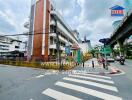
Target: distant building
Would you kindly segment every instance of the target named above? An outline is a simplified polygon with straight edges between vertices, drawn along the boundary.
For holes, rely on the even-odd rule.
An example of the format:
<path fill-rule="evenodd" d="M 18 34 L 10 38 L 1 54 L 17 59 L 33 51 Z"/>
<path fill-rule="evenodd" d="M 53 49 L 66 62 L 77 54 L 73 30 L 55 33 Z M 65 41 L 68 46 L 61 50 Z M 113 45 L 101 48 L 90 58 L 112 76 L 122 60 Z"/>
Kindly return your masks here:
<path fill-rule="evenodd" d="M 44 61 L 48 61 L 54 57 L 56 58 L 57 52 L 57 46 L 56 48 L 57 40 L 57 36 L 56 34 L 58 33 L 59 34 L 60 50 L 61 53 L 65 52 L 65 48 L 66 44 L 69 44 L 71 47 L 74 43 L 78 44 L 78 33 L 73 33 L 72 29 L 67 25 L 61 16 L 55 9 L 52 3 L 48 0 L 35 0 L 37 1 L 32 0 L 31 12 L 30 17 L 30 24 L 29 33 L 34 35 L 29 35 L 28 44 L 28 59 L 32 59 Z M 57 25 L 57 33 L 55 32 L 55 20 L 56 18 Z"/>
<path fill-rule="evenodd" d="M 5 57 L 14 56 L 14 53 L 17 52 L 17 53 L 20 52 L 24 54 L 26 51 L 26 43 L 24 43 L 21 41 L 16 39 L 10 38 L 12 37 L 0 36 L 0 58 Z"/>
<path fill-rule="evenodd" d="M 74 36 L 78 39 L 77 40 L 79 43 L 82 42 L 80 38 L 79 33 L 77 30 L 73 30 L 73 32 Z"/>
<path fill-rule="evenodd" d="M 118 28 L 118 27 L 121 23 L 122 20 L 118 20 L 113 22 L 113 26 L 114 30 Z"/>
<path fill-rule="evenodd" d="M 125 12 L 126 13 L 130 11 L 131 9 L 132 11 L 132 0 L 124 0 Z"/>
<path fill-rule="evenodd" d="M 127 39 L 126 39 L 125 43 L 132 45 L 132 35 Z"/>
<path fill-rule="evenodd" d="M 82 54 L 88 53 L 88 51 L 92 50 L 92 48 L 90 40 L 84 40 L 86 41 L 81 41 L 83 42 L 79 43 L 79 47 L 80 47 L 82 52 L 84 53 Z"/>

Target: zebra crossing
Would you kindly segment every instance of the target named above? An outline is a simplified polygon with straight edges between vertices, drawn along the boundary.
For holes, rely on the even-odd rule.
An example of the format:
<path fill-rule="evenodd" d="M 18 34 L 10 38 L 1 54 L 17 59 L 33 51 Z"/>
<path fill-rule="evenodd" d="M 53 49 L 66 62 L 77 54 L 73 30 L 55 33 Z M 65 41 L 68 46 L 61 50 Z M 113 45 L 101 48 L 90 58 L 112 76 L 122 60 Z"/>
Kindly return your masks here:
<path fill-rule="evenodd" d="M 71 91 L 82 93 L 87 95 L 90 96 L 94 97 L 105 100 L 122 100 L 122 98 L 118 96 L 118 89 L 114 86 L 114 82 L 112 81 L 111 77 L 98 75 L 92 74 L 84 74 L 78 73 L 80 74 L 74 74 L 68 75 L 68 76 L 63 78 L 62 80 L 58 81 L 54 84 L 54 87 L 58 87 L 64 88 L 64 90 L 68 90 L 67 89 Z M 42 93 L 42 94 L 57 100 L 84 100 L 80 97 L 77 97 L 73 94 L 68 94 L 59 90 L 59 88 L 57 91 L 57 88 L 55 89 L 53 88 L 49 88 L 45 90 Z M 106 91 L 109 91 L 114 92 L 114 95 L 110 94 L 112 93 L 107 93 L 103 91 L 99 91 L 101 90 L 100 89 L 103 89 Z M 95 87 L 95 89 L 94 89 L 89 86 Z M 77 85 L 80 84 L 82 85 Z M 86 86 L 87 84 L 87 88 Z M 99 89 L 97 88 L 101 88 Z M 92 100 L 91 98 L 90 100 Z"/>

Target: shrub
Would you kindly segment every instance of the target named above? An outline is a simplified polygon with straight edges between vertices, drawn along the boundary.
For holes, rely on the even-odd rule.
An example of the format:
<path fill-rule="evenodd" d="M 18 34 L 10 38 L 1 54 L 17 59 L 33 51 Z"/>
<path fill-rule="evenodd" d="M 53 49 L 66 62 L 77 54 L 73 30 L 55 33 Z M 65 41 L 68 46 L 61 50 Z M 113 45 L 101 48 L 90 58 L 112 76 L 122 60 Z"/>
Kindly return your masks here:
<path fill-rule="evenodd" d="M 4 64 L 16 66 L 28 67 L 37 68 L 48 69 L 52 69 L 59 70 L 60 68 L 60 64 L 53 62 L 35 62 L 34 60 L 30 62 L 24 61 L 18 61 L 20 60 L 15 61 L 3 60 L 5 61 L 0 61 L 0 64 Z M 76 64 L 73 62 L 69 62 L 71 63 L 66 63 L 62 64 L 64 70 L 68 70 L 74 68 Z"/>

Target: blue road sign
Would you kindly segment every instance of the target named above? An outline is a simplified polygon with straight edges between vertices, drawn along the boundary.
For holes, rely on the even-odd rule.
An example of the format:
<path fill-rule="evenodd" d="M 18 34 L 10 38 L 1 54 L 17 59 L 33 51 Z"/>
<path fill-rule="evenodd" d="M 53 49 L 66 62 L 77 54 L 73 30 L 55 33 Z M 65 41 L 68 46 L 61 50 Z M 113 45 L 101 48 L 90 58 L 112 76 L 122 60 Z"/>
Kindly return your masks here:
<path fill-rule="evenodd" d="M 71 50 L 70 51 L 70 46 L 66 46 L 65 48 L 65 52 L 68 56 L 69 55 Z"/>

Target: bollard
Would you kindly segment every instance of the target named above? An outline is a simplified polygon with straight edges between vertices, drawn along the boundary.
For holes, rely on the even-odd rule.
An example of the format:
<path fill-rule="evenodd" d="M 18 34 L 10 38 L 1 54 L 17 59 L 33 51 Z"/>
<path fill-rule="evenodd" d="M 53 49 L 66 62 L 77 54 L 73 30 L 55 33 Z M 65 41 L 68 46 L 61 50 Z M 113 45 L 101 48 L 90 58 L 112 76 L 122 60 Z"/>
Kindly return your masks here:
<path fill-rule="evenodd" d="M 105 62 L 103 62 L 103 67 L 105 70 Z"/>
<path fill-rule="evenodd" d="M 84 61 L 83 63 L 83 68 L 84 66 Z"/>

